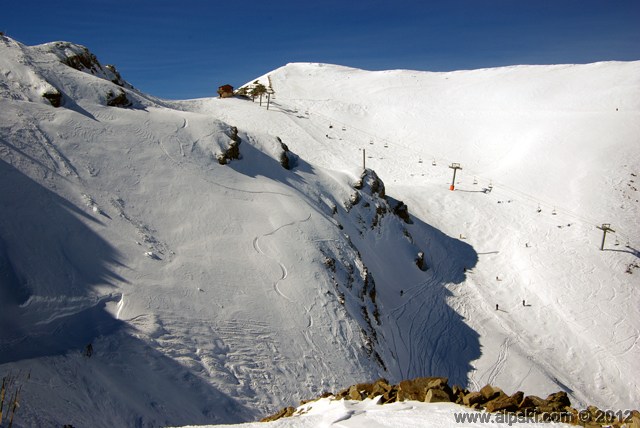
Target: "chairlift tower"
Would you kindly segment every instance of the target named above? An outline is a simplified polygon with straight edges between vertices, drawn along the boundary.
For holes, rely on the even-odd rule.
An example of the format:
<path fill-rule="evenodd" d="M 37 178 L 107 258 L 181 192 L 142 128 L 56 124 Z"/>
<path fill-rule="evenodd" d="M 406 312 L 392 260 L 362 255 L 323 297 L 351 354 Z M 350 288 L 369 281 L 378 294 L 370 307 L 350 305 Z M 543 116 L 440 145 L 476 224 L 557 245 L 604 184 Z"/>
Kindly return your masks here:
<path fill-rule="evenodd" d="M 455 188 L 455 181 L 457 170 L 459 169 L 461 170 L 462 168 L 459 163 L 453 163 L 448 167 L 452 169 L 453 169 L 453 177 L 452 182 L 450 186 L 450 190 L 453 191 Z"/>
<path fill-rule="evenodd" d="M 275 93 L 271 86 L 270 85 L 267 89 L 266 94 L 267 92 L 267 104 L 266 109 L 269 110 L 269 108 L 271 96 L 272 95 Z"/>
<path fill-rule="evenodd" d="M 601 245 L 600 250 L 603 251 L 606 237 L 607 232 L 610 232 L 615 233 L 615 230 L 614 230 L 610 228 L 610 224 L 603 224 L 600 226 L 595 226 L 599 229 L 603 231 L 603 237 Z"/>

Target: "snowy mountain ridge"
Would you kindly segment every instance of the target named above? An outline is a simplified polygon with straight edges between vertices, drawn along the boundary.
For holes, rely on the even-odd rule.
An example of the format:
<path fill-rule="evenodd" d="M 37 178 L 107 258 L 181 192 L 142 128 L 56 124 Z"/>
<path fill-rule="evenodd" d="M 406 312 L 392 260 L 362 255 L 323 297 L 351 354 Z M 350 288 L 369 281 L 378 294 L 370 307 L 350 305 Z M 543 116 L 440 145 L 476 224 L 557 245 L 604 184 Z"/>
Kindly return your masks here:
<path fill-rule="evenodd" d="M 448 73 L 400 71 L 370 72 L 327 65 L 290 64 L 268 75 L 276 95 L 270 110 L 242 99 L 160 100 L 137 91 L 106 66 L 72 66 L 60 61 L 87 50 L 61 42 L 29 48 L 4 36 L 0 45 L 0 147 L 1 165 L 0 258 L 1 286 L 0 353 L 2 373 L 31 370 L 18 420 L 22 424 L 176 425 L 249 421 L 314 394 L 383 376 L 393 381 L 424 375 L 442 375 L 465 387 L 491 383 L 536 394 L 563 388 L 575 402 L 630 408 L 640 395 L 629 375 L 638 369 L 638 273 L 624 273 L 638 258 L 639 207 L 633 188 L 638 167 L 639 62 L 545 67 L 520 67 Z M 629 242 L 600 253 L 591 218 L 607 218 Z M 460 161 L 463 167 L 454 192 L 448 191 L 449 161 Z M 221 166 L 219 158 L 238 139 L 240 157 Z M 566 177 L 564 159 L 574 159 L 576 176 Z M 42 94 L 59 91 L 60 107 Z M 80 353 L 91 342 L 96 353 L 89 359 Z M 292 161 L 289 171 L 282 166 L 283 155 Z M 363 147 L 368 169 L 362 176 Z M 123 93 L 127 102 L 111 103 Z M 422 252 L 423 270 L 416 262 Z"/>

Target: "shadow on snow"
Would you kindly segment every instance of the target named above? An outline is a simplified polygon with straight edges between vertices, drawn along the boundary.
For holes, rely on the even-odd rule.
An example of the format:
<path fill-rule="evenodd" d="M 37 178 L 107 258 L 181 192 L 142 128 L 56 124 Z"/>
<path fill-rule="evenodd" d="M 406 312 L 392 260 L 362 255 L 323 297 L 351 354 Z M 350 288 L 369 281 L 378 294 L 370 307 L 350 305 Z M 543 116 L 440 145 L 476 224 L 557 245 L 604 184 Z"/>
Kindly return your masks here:
<path fill-rule="evenodd" d="M 122 266 L 120 253 L 85 224 L 100 222 L 60 196 L 36 182 L 5 161 L 0 159 L 0 371 L 4 374 L 18 370 L 30 371 L 30 378 L 24 382 L 16 424 L 28 419 L 35 425 L 54 423 L 60 425 L 71 423 L 78 426 L 149 426 L 239 422 L 255 415 L 255 411 L 248 409 L 175 361 L 134 336 L 130 328 L 107 311 L 107 304 L 121 300 L 118 292 L 100 295 L 97 286 L 104 288 L 126 282 L 115 270 Z M 94 355 L 90 358 L 83 356 L 83 350 L 88 343 L 93 343 Z M 54 410 L 80 405 L 81 411 L 59 413 Z"/>
<path fill-rule="evenodd" d="M 481 356 L 479 335 L 465 323 L 464 318 L 450 306 L 447 300 L 452 294 L 448 287 L 465 281 L 465 271 L 474 267 L 478 260 L 478 253 L 468 244 L 445 234 L 417 217 L 412 216 L 413 225 L 406 225 L 416 246 L 406 244 L 401 250 L 396 244 L 385 249 L 385 241 L 379 239 L 374 231 L 360 237 L 356 227 L 357 219 L 346 220 L 349 214 L 341 214 L 342 223 L 368 269 L 375 279 L 382 322 L 377 328 L 386 345 L 383 350 L 376 346 L 388 370 L 381 372 L 393 382 L 420 376 L 447 376 L 451 383 L 467 387 L 469 373 L 473 369 L 470 363 Z M 287 171 L 274 160 L 248 143 L 241 146 L 243 160 L 231 162 L 230 167 L 242 174 L 253 177 L 262 176 L 291 187 L 292 192 L 314 208 L 315 212 L 331 217 L 317 202 L 306 196 L 304 191 L 298 191 L 299 187 L 307 185 L 305 175 L 317 173 L 311 165 L 299 158 L 293 170 Z M 424 273 L 416 267 L 408 249 L 416 247 L 423 249 L 429 269 Z M 397 250 L 405 252 L 402 265 L 393 262 L 398 258 Z"/>

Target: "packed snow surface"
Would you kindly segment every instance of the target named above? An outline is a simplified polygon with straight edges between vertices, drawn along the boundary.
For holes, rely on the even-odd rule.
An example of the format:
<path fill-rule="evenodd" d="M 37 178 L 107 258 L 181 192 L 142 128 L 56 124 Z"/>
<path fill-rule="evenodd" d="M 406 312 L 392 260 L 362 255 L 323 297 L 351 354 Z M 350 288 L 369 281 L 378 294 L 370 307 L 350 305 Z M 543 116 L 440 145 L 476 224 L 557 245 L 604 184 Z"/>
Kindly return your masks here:
<path fill-rule="evenodd" d="M 0 48 L 0 375 L 12 374 L 23 385 L 17 426 L 75 425 L 80 426 L 178 425 L 251 421 L 303 399 L 383 376 L 392 382 L 419 376 L 447 376 L 450 381 L 475 390 L 488 383 L 541 396 L 565 389 L 576 406 L 594 404 L 606 409 L 637 407 L 640 394 L 634 375 L 640 371 L 640 192 L 640 62 L 609 62 L 583 65 L 523 66 L 445 73 L 399 71 L 371 72 L 324 64 L 289 64 L 258 79 L 276 91 L 269 104 L 239 98 L 166 101 L 142 94 L 76 44 L 57 42 L 30 48 L 3 36 Z M 240 158 L 219 162 L 238 137 Z M 613 228 L 600 252 L 603 223 Z M 409 223 L 392 211 L 407 204 Z M 459 163 L 454 191 L 450 190 L 453 162 Z M 54 107 L 44 94 L 59 96 L 61 107 Z M 119 95 L 127 99 L 120 107 L 108 105 Z M 425 270 L 415 264 L 419 253 L 424 253 Z M 90 358 L 82 354 L 90 342 L 94 351 Z"/>
<path fill-rule="evenodd" d="M 297 414 L 293 416 L 266 423 L 257 422 L 232 425 L 212 425 L 199 428 L 220 428 L 224 427 L 245 428 L 325 428 L 329 427 L 344 428 L 366 427 L 371 428 L 412 428 L 457 426 L 472 427 L 483 427 L 490 423 L 492 427 L 511 427 L 550 428 L 565 428 L 573 426 L 561 423 L 554 424 L 535 422 L 531 419 L 519 418 L 513 415 L 490 414 L 482 413 L 451 403 L 427 403 L 410 401 L 381 405 L 377 405 L 375 400 L 368 399 L 362 402 L 357 401 L 337 400 L 326 398 L 304 405 L 297 409 Z"/>

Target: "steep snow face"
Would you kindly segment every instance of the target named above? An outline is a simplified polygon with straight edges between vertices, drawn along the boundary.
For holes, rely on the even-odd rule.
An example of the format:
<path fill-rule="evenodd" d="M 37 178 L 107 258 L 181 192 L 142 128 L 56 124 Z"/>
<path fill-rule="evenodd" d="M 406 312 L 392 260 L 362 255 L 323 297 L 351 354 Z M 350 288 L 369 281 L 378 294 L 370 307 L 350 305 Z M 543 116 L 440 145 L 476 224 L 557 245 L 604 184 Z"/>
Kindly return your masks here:
<path fill-rule="evenodd" d="M 426 219 L 440 230 L 472 245 L 480 259 L 459 284 L 448 288 L 447 302 L 480 337 L 481 354 L 472 364 L 469 380 L 474 387 L 493 382 L 507 389 L 542 394 L 559 387 L 571 393 L 574 401 L 625 408 L 637 403 L 640 392 L 629 376 L 640 369 L 638 341 L 640 334 L 639 279 L 640 194 L 637 187 L 640 167 L 640 62 L 611 62 L 582 65 L 524 66 L 445 73 L 402 71 L 369 72 L 322 64 L 289 64 L 259 79 L 274 88 L 277 101 L 297 125 L 313 136 L 322 149 L 312 146 L 297 149 L 300 155 L 319 165 L 339 167 L 358 163 L 365 148 L 367 164 L 386 180 L 387 190 L 407 203 L 415 217 Z M 425 309 L 417 305 L 430 299 L 420 287 L 398 317 L 427 332 L 436 319 L 422 325 Z M 407 351 L 412 357 L 404 367 L 406 376 L 432 371 L 434 366 Z M 449 334 L 430 348 L 429 356 L 460 338 Z M 604 252 L 600 250 L 603 223 L 610 223 L 616 234 L 608 234 Z M 460 163 L 454 192 L 449 191 L 453 161 Z M 406 349 L 412 349 L 415 342 L 405 340 Z M 448 249 L 447 261 L 457 253 Z"/>
<path fill-rule="evenodd" d="M 422 375 L 447 375 L 451 382 L 476 387 L 488 382 L 538 395 L 565 388 L 577 402 L 625 408 L 638 401 L 638 388 L 625 374 L 638 372 L 638 260 L 638 208 L 635 177 L 639 172 L 638 63 L 608 63 L 580 66 L 522 67 L 450 73 L 370 72 L 320 64 L 290 64 L 261 79 L 277 92 L 270 108 L 242 99 L 205 99 L 169 102 L 140 94 L 81 47 L 61 42 L 28 48 L 3 36 L 0 55 L 0 368 L 21 378 L 24 385 L 18 421 L 26 426 L 66 423 L 97 426 L 223 423 L 250 420 L 321 392 L 384 376 L 391 381 Z M 621 243 L 598 252 L 601 236 L 593 221 L 611 223 Z M 462 163 L 454 192 L 449 191 L 451 162 Z M 60 93 L 58 109 L 43 92 Z M 81 351 L 91 342 L 95 353 L 88 359 Z"/>
<path fill-rule="evenodd" d="M 436 296 L 444 296 L 445 279 L 435 271 L 420 270 L 414 261 L 419 251 L 430 252 L 425 244 L 411 241 L 414 232 L 432 236 L 435 245 L 447 245 L 452 239 L 418 221 L 410 225 L 401 216 L 403 204 L 382 194 L 383 182 L 369 169 L 320 167 L 295 154 L 299 143 L 285 131 L 291 117 L 242 100 L 215 100 L 165 104 L 113 82 L 104 70 L 83 48 L 63 43 L 30 47 L 2 38 L 2 116 L 0 120 L 0 270 L 0 361 L 3 375 L 9 373 L 24 385 L 17 422 L 26 426 L 57 424 L 104 426 L 155 425 L 246 421 L 311 395 L 382 375 L 400 379 L 403 348 L 394 349 L 396 324 L 386 310 L 397 306 L 402 287 L 431 282 Z M 479 354 L 477 342 L 456 359 L 435 358 L 442 370 L 464 384 L 470 361 Z M 440 297 L 432 304 L 452 317 L 454 326 L 473 338 L 473 333 Z M 58 108 L 42 97 L 41 88 L 50 85 L 63 96 Z M 92 60 L 78 70 L 65 62 L 69 50 Z M 129 104 L 110 105 L 108 92 L 123 91 Z M 89 342 L 94 349 L 91 358 L 82 355 Z"/>

